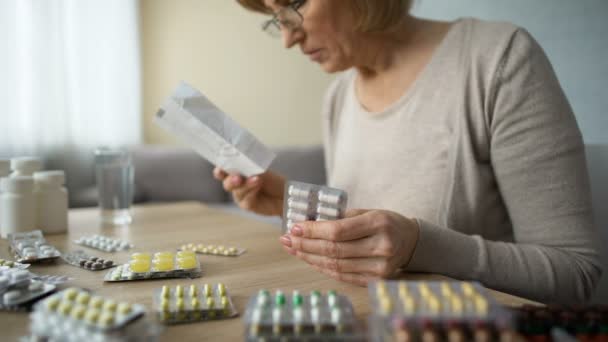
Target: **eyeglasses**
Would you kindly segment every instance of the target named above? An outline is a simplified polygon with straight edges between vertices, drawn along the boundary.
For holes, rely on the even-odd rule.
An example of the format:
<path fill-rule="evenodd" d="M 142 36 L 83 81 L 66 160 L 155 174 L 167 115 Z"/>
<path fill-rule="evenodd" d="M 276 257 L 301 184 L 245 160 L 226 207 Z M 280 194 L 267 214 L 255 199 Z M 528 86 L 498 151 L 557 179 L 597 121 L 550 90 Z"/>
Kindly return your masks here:
<path fill-rule="evenodd" d="M 300 27 L 303 21 L 303 15 L 298 11 L 306 2 L 306 0 L 294 0 L 274 14 L 272 18 L 262 23 L 262 30 L 274 38 L 280 37 L 282 29 L 294 30 Z"/>

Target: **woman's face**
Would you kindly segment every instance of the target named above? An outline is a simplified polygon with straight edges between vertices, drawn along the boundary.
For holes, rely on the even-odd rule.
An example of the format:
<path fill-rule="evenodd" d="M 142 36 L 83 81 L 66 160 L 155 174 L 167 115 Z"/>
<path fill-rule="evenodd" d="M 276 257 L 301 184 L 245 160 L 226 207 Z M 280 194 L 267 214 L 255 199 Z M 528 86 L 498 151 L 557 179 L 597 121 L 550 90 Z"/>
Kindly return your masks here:
<path fill-rule="evenodd" d="M 293 30 L 282 29 L 283 40 L 286 48 L 290 48 L 298 44 L 301 51 L 313 61 L 318 63 L 327 72 L 331 73 L 345 70 L 353 66 L 353 56 L 355 37 L 355 17 L 349 1 L 335 0 L 307 0 L 297 11 L 304 17 L 301 26 Z M 266 6 L 276 13 L 283 8 L 280 4 L 286 2 L 274 0 L 264 0 Z"/>

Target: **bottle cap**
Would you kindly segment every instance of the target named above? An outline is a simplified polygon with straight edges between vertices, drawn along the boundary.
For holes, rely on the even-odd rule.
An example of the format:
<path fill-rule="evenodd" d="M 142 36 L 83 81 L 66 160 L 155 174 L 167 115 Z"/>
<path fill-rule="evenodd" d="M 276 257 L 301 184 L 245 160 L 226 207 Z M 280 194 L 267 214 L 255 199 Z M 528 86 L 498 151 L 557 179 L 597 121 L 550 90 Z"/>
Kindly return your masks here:
<path fill-rule="evenodd" d="M 40 158 L 34 157 L 18 157 L 11 159 L 11 169 L 18 172 L 22 173 L 31 174 L 42 169 L 42 162 Z"/>
<path fill-rule="evenodd" d="M 40 185 L 55 186 L 61 186 L 65 184 L 65 172 L 61 170 L 54 170 L 52 171 L 39 171 L 34 173 L 34 177 L 35 183 Z"/>
<path fill-rule="evenodd" d="M 0 177 L 4 177 L 9 175 L 10 171 L 10 160 L 4 160 L 0 159 Z"/>
<path fill-rule="evenodd" d="M 13 177 L 2 178 L 0 181 L 1 182 L 0 187 L 4 191 L 14 193 L 22 193 L 33 192 L 34 186 L 34 181 L 33 177 L 29 176 L 17 176 Z"/>

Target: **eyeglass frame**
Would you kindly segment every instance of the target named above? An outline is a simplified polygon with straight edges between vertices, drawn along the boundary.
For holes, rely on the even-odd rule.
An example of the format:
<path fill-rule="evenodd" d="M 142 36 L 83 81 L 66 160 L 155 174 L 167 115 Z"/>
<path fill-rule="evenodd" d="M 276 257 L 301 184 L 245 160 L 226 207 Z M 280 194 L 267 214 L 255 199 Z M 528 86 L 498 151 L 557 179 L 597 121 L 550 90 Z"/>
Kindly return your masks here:
<path fill-rule="evenodd" d="M 267 20 L 263 22 L 261 26 L 262 30 L 268 34 L 273 37 L 278 37 L 283 28 L 285 28 L 289 30 L 293 30 L 301 26 L 303 21 L 303 15 L 299 11 L 300 8 L 305 5 L 307 0 L 296 0 L 291 2 L 286 6 L 282 8 L 272 16 L 272 18 Z M 290 23 L 285 20 L 281 21 L 280 16 L 286 17 L 284 13 L 297 14 L 298 22 L 291 25 L 285 25 L 285 23 Z M 274 33 L 273 29 L 278 30 Z"/>

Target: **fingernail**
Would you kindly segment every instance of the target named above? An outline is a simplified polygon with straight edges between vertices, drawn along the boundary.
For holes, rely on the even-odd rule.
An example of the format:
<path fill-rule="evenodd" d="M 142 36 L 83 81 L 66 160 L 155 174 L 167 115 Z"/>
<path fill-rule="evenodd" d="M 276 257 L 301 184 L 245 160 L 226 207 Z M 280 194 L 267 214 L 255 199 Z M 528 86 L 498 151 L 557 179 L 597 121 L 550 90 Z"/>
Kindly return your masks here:
<path fill-rule="evenodd" d="M 290 232 L 291 232 L 292 235 L 297 236 L 302 236 L 303 234 L 303 228 L 301 226 L 297 225 L 296 225 L 292 227 Z"/>
<path fill-rule="evenodd" d="M 290 247 L 292 246 L 291 239 L 288 235 L 284 235 L 280 237 L 280 240 L 282 244 L 288 247 Z"/>

